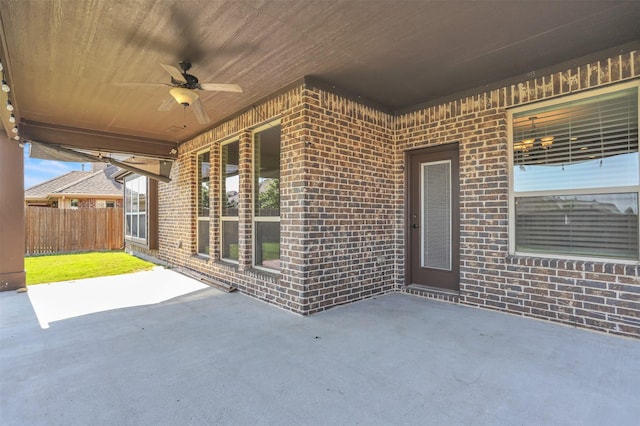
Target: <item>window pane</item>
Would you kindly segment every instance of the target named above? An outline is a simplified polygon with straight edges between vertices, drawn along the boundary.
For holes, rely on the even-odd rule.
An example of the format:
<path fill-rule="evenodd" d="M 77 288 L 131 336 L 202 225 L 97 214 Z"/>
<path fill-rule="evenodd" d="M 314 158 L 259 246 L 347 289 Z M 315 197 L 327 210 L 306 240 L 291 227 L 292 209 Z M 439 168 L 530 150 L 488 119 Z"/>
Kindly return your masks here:
<path fill-rule="evenodd" d="M 143 213 L 146 212 L 146 194 L 145 194 L 141 192 L 139 195 L 138 204 L 138 211 Z"/>
<path fill-rule="evenodd" d="M 599 158 L 580 162 L 553 164 L 536 164 L 530 165 L 514 164 L 514 190 L 518 192 L 548 190 L 581 189 L 615 187 L 639 184 L 639 157 L 637 152 L 615 155 L 604 159 Z"/>
<path fill-rule="evenodd" d="M 201 254 L 209 255 L 209 220 L 198 220 L 198 253 Z"/>
<path fill-rule="evenodd" d="M 138 235 L 138 216 L 139 215 L 135 214 L 133 216 L 132 214 L 131 229 L 131 236 L 133 237 L 137 237 Z"/>
<path fill-rule="evenodd" d="M 266 128 L 265 130 L 255 134 L 255 141 L 254 145 L 255 155 L 254 162 L 255 160 L 255 216 L 280 216 L 280 186 L 279 182 L 280 176 L 280 125 Z"/>
<path fill-rule="evenodd" d="M 222 221 L 222 258 L 237 261 L 239 260 L 238 229 L 238 221 Z"/>
<path fill-rule="evenodd" d="M 610 194 L 525 197 L 516 198 L 516 250 L 522 252 L 538 252 L 611 258 L 638 259 L 638 193 Z"/>
<path fill-rule="evenodd" d="M 209 187 L 210 169 L 209 152 L 198 155 L 198 217 L 209 217 Z"/>
<path fill-rule="evenodd" d="M 125 213 L 131 211 L 132 196 L 131 191 L 130 182 L 126 180 L 125 185 L 125 196 L 124 203 Z"/>
<path fill-rule="evenodd" d="M 128 214 L 124 217 L 126 218 L 125 231 L 125 235 L 128 236 L 132 236 L 132 216 L 129 214 Z"/>
<path fill-rule="evenodd" d="M 238 216 L 239 186 L 239 143 L 236 141 L 222 146 L 221 153 L 221 157 L 222 179 L 221 183 L 222 191 L 222 216 L 229 216 L 234 217 Z"/>
<path fill-rule="evenodd" d="M 126 222 L 125 225 L 125 235 L 134 238 L 146 239 L 146 211 L 147 205 L 146 201 L 147 183 L 147 176 L 130 175 L 125 181 L 125 201 L 124 205 Z M 110 204 L 115 205 L 114 201 L 108 201 L 106 205 Z"/>
<path fill-rule="evenodd" d="M 146 239 L 146 214 L 142 212 L 139 216 L 139 217 L 138 238 L 145 239 Z"/>
<path fill-rule="evenodd" d="M 423 226 L 421 230 L 421 267 L 445 270 L 451 270 L 451 207 L 450 192 L 451 181 L 450 160 L 441 162 L 423 163 L 421 170 L 421 213 Z"/>
<path fill-rule="evenodd" d="M 265 267 L 271 269 L 280 270 L 280 222 L 255 222 L 256 234 L 255 261 L 256 265 Z"/>
<path fill-rule="evenodd" d="M 514 191 L 564 190 L 568 189 L 617 187 L 640 184 L 638 153 L 638 125 L 637 88 L 620 91 L 516 113 L 513 117 L 513 139 Z"/>

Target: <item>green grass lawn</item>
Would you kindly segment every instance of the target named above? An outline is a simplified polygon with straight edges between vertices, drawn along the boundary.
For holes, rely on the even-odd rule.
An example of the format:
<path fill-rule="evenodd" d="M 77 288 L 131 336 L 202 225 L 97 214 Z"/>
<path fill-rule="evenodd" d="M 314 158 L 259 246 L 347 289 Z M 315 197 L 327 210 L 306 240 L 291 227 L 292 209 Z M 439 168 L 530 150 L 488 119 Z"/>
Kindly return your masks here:
<path fill-rule="evenodd" d="M 116 275 L 150 269 L 154 267 L 154 264 L 120 251 L 112 252 L 98 252 L 74 254 L 25 257 L 26 280 L 28 285 L 73 280 L 94 277 Z"/>

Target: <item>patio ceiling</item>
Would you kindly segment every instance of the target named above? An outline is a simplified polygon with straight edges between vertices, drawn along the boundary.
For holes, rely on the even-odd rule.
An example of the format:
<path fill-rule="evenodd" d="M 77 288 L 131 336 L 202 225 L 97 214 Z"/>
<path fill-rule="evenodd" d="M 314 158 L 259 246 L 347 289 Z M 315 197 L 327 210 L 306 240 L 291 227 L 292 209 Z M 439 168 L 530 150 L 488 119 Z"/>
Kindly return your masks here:
<path fill-rule="evenodd" d="M 0 53 L 22 137 L 36 141 L 115 152 L 169 156 L 170 149 L 305 76 L 311 76 L 395 112 L 502 81 L 547 70 L 552 66 L 612 48 L 626 50 L 637 48 L 640 38 L 640 3 L 633 1 L 484 1 L 313 0 L 289 1 L 261 0 L 203 0 L 181 1 L 159 0 L 0 0 L 1 49 Z M 199 92 L 211 122 L 199 125 L 192 111 L 176 106 L 166 113 L 157 109 L 168 96 L 168 87 L 118 87 L 117 82 L 169 82 L 169 76 L 159 64 L 175 65 L 188 59 L 194 64 L 190 72 L 203 82 L 232 83 L 242 86 L 244 93 Z M 0 107 L 4 128 L 11 127 L 6 109 Z"/>

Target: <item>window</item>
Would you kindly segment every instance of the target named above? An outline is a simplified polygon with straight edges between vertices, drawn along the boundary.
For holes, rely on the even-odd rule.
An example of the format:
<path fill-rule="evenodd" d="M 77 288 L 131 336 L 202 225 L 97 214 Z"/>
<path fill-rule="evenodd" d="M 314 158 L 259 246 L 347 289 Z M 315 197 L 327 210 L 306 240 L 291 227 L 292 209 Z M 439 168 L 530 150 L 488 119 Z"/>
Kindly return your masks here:
<path fill-rule="evenodd" d="M 78 199 L 71 199 L 70 203 L 70 207 L 73 208 L 78 208 L 79 204 L 79 203 Z"/>
<path fill-rule="evenodd" d="M 222 144 L 221 149 L 221 181 L 220 181 L 221 193 L 221 259 L 235 262 L 239 261 L 238 228 L 239 179 L 239 141 L 234 141 Z"/>
<path fill-rule="evenodd" d="M 588 94 L 576 95 L 562 102 L 546 103 L 510 111 L 512 146 L 512 164 L 510 224 L 510 252 L 528 254 L 559 255 L 575 257 L 639 260 L 638 237 L 638 206 L 640 182 L 638 147 L 638 83 L 620 86 L 618 90 L 605 89 Z"/>
<path fill-rule="evenodd" d="M 209 191 L 210 189 L 210 154 L 208 151 L 198 154 L 197 159 L 197 167 L 198 175 L 197 180 L 198 184 L 197 195 L 197 253 L 209 256 L 209 227 L 210 205 Z"/>
<path fill-rule="evenodd" d="M 108 208 L 115 208 L 115 201 L 107 200 L 105 203 L 105 207 Z"/>
<path fill-rule="evenodd" d="M 133 174 L 125 177 L 125 237 L 147 241 L 147 177 Z"/>
<path fill-rule="evenodd" d="M 269 125 L 254 132 L 254 266 L 275 270 L 280 270 L 280 125 Z"/>

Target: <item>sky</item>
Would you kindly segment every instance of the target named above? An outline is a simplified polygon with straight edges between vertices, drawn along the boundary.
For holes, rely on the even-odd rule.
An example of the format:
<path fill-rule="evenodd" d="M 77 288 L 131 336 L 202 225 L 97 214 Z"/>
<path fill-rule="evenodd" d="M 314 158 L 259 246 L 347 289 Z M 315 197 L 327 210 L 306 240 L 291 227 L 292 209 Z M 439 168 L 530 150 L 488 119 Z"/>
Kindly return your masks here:
<path fill-rule="evenodd" d="M 26 189 L 38 184 L 67 173 L 71 171 L 81 171 L 84 164 L 84 170 L 90 171 L 91 167 L 90 163 L 75 163 L 56 161 L 44 160 L 29 158 L 29 144 L 25 144 L 24 149 L 24 188 Z"/>

